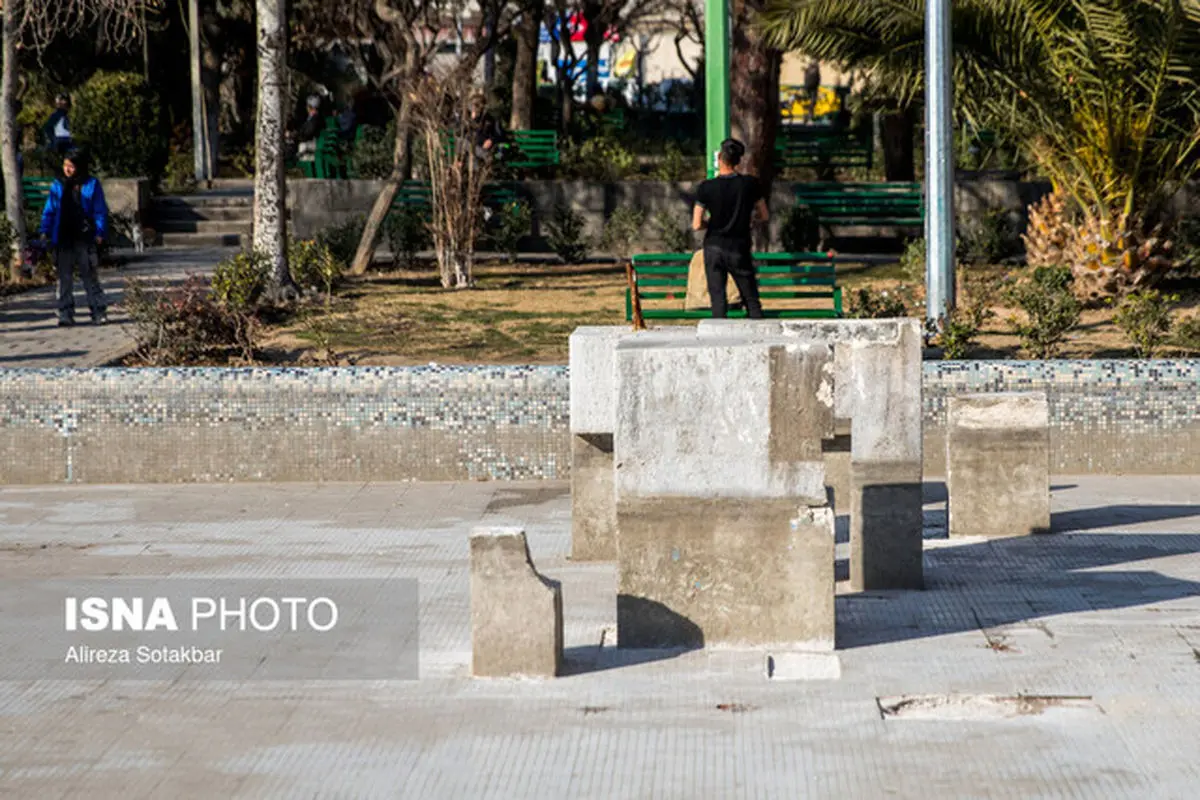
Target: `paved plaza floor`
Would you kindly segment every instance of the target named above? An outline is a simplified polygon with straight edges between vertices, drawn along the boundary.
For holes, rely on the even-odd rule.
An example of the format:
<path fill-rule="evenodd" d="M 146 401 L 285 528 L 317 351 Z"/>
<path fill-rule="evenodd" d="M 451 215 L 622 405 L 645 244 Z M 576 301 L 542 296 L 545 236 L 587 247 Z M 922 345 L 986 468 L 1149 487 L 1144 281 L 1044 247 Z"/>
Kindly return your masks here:
<path fill-rule="evenodd" d="M 1055 535 L 991 542 L 944 539 L 941 484 L 928 485 L 926 592 L 838 593 L 839 679 L 780 680 L 807 672 L 765 676 L 765 653 L 735 651 L 634 652 L 614 648 L 615 567 L 569 561 L 569 495 L 563 483 L 524 483 L 6 487 L 0 490 L 0 582 L 29 577 L 254 575 L 415 577 L 420 585 L 420 679 L 409 682 L 0 681 L 0 795 L 25 798 L 86 797 L 736 798 L 1012 797 L 1192 798 L 1200 789 L 1200 478 L 1083 477 L 1054 479 Z M 468 531 L 477 524 L 524 525 L 538 569 L 563 582 L 569 675 L 552 681 L 472 681 L 469 676 Z"/>

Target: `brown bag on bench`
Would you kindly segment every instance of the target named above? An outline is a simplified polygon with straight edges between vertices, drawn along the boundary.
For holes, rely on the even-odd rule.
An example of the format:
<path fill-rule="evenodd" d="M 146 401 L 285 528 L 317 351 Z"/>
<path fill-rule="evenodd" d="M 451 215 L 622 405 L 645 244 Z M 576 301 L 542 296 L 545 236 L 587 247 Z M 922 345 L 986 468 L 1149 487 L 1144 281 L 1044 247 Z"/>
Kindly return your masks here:
<path fill-rule="evenodd" d="M 694 254 L 689 266 L 687 289 L 684 308 L 689 311 L 693 310 L 710 309 L 711 305 L 704 263 L 703 249 Z M 741 296 L 731 276 L 727 281 L 727 301 L 730 307 L 741 303 Z"/>

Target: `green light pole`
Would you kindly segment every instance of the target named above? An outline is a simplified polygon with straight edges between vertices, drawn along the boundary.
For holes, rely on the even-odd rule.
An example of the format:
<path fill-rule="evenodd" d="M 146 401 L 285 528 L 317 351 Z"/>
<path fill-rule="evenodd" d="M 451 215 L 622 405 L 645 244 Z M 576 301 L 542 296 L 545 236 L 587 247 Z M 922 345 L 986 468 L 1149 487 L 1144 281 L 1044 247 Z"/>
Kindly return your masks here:
<path fill-rule="evenodd" d="M 728 0 L 705 0 L 705 71 L 706 93 L 706 139 L 709 158 L 706 171 L 710 178 L 716 175 L 716 160 L 720 145 L 730 134 L 730 113 L 729 46 L 730 38 Z"/>

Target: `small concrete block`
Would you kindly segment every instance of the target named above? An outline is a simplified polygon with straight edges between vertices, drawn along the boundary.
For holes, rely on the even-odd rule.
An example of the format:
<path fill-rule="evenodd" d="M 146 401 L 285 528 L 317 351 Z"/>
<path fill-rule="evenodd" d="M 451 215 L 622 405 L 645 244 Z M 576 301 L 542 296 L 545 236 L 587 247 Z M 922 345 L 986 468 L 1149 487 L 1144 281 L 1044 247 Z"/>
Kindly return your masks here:
<path fill-rule="evenodd" d="M 784 681 L 827 680 L 837 680 L 841 678 L 841 668 L 840 659 L 836 653 L 817 653 L 797 651 L 775 651 L 766 656 L 765 675 L 769 680 Z"/>
<path fill-rule="evenodd" d="M 922 469 L 920 463 L 903 462 L 895 464 L 852 462 L 850 468 L 852 488 L 850 494 L 850 584 L 853 591 L 886 590 L 923 589 L 923 512 Z"/>
<path fill-rule="evenodd" d="M 749 342 L 744 340 L 638 341 L 623 339 L 618 345 L 618 421 L 614 442 L 617 498 L 672 496 L 708 498 L 759 497 L 822 504 L 826 501 L 822 441 L 834 436 L 832 354 L 827 346 L 783 341 Z"/>
<path fill-rule="evenodd" d="M 948 531 L 950 536 L 1006 537 L 1046 532 L 1050 529 L 1049 455 L 1049 407 L 1045 392 L 982 394 L 954 397 L 948 400 L 946 465 L 948 502 Z"/>
<path fill-rule="evenodd" d="M 746 499 L 705 500 L 670 496 L 666 498 L 620 498 L 618 504 L 619 543 L 618 646 L 640 648 L 723 646 L 767 646 L 810 651 L 831 651 L 834 646 L 834 583 L 835 537 L 833 512 L 827 507 L 800 507 L 788 500 Z"/>
<path fill-rule="evenodd" d="M 539 574 L 532 563 L 524 531 L 519 528 L 485 528 L 473 530 L 470 541 L 470 566 L 473 675 L 477 677 L 553 677 L 560 673 L 563 660 L 563 626 L 561 584 Z"/>
<path fill-rule="evenodd" d="M 613 438 L 611 434 L 577 434 L 572 436 L 571 496 L 572 504 L 571 520 L 572 524 L 571 559 L 577 561 L 615 561 L 617 556 L 617 529 L 613 455 Z"/>

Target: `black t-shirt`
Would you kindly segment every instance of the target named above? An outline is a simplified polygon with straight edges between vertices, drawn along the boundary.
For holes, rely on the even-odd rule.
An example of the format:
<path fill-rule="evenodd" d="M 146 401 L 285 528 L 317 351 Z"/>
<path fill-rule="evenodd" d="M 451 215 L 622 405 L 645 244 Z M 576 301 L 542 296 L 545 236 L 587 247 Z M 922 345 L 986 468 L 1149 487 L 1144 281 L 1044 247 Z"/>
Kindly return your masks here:
<path fill-rule="evenodd" d="M 697 189 L 697 203 L 710 213 L 704 244 L 721 246 L 733 249 L 748 249 L 751 245 L 751 227 L 754 208 L 762 196 L 761 187 L 756 177 L 733 174 L 704 181 Z"/>

